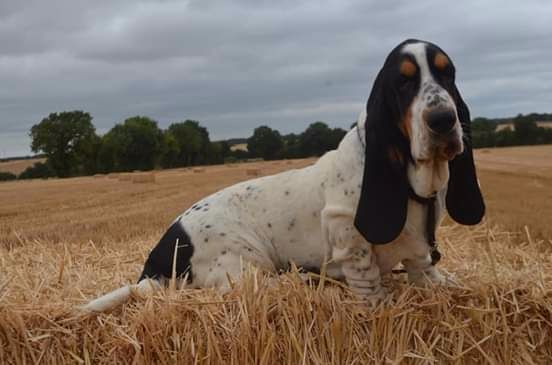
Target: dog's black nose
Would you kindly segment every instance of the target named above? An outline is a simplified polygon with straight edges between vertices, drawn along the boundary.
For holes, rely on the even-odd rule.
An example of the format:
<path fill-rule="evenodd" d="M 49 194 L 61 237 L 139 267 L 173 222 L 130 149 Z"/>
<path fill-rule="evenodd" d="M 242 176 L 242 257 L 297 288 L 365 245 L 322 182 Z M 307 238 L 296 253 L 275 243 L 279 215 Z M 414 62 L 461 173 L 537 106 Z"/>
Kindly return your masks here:
<path fill-rule="evenodd" d="M 450 131 L 453 127 L 456 121 L 456 115 L 453 109 L 446 108 L 438 108 L 424 112 L 424 118 L 427 123 L 429 128 L 434 132 L 440 134 L 444 134 Z"/>

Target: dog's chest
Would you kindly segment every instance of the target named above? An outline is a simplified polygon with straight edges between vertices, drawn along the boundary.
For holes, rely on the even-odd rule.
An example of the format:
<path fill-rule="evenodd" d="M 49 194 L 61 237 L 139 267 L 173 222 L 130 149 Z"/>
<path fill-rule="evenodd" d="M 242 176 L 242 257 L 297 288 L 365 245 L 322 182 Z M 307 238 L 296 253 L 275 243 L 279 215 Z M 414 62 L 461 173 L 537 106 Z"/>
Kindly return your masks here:
<path fill-rule="evenodd" d="M 403 230 L 396 240 L 387 244 L 379 245 L 373 245 L 377 258 L 379 268 L 382 273 L 390 272 L 398 263 L 404 260 L 414 259 L 417 260 L 424 259 L 430 262 L 430 248 L 426 231 L 427 207 L 423 206 L 416 202 L 409 200 L 408 205 L 407 220 Z M 444 196 L 445 192 L 439 192 L 436 207 L 436 218 L 435 229 L 439 226 L 444 216 Z"/>

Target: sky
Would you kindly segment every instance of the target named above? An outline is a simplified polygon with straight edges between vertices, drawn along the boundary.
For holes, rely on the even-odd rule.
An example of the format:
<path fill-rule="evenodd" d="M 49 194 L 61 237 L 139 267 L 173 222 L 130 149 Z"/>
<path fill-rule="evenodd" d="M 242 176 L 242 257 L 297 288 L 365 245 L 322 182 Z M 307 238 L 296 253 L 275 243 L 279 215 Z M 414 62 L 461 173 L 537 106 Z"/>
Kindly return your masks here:
<path fill-rule="evenodd" d="M 300 132 L 314 121 L 323 120 L 333 127 L 348 128 L 365 105 L 373 80 L 390 50 L 406 38 L 418 38 L 436 43 L 450 55 L 457 68 L 457 84 L 474 116 L 503 117 L 532 112 L 552 112 L 552 1 L 441 1 L 291 0 L 87 1 L 78 0 L 20 1 L 1 0 L 0 5 L 0 158 L 30 154 L 29 128 L 51 113 L 72 110 L 83 110 L 90 113 L 98 133 L 102 134 L 132 115 L 144 115 L 153 118 L 163 129 L 173 122 L 195 119 L 208 128 L 212 140 L 250 136 L 256 126 L 267 125 L 283 133 Z"/>

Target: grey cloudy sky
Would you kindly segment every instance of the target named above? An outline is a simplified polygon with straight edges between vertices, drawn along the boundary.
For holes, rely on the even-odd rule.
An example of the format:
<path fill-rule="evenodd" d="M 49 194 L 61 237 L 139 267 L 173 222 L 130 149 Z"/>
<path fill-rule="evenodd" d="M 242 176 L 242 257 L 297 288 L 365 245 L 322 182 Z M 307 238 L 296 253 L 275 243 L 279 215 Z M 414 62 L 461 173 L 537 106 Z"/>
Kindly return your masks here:
<path fill-rule="evenodd" d="M 405 38 L 420 38 L 436 42 L 452 57 L 457 67 L 458 84 L 474 116 L 500 117 L 530 112 L 552 112 L 552 1 L 379 1 L 201 0 L 179 1 L 109 1 L 105 0 L 15 1 L 1 0 L 0 5 L 0 157 L 29 154 L 28 129 L 51 112 L 77 109 L 91 112 L 98 133 L 104 133 L 117 123 L 132 115 L 146 115 L 156 119 L 163 129 L 176 120 L 196 119 L 208 128 L 212 139 L 250 136 L 254 127 L 266 124 L 284 133 L 302 131 L 311 121 L 322 120 L 333 126 L 348 127 L 364 106 L 374 77 L 388 52 Z"/>

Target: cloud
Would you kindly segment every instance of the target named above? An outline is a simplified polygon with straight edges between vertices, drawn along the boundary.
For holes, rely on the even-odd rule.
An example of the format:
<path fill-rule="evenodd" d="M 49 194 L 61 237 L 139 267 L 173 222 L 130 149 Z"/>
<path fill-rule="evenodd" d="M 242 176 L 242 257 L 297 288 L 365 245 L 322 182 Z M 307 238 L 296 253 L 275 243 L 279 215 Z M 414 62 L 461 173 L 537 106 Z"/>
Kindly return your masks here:
<path fill-rule="evenodd" d="M 104 132 L 127 117 L 139 114 L 155 118 L 163 128 L 172 122 L 188 118 L 200 120 L 209 130 L 213 138 L 248 136 L 257 125 L 268 124 L 284 133 L 301 131 L 314 120 L 323 120 L 333 125 L 347 127 L 356 117 L 366 100 L 374 77 L 390 49 L 404 39 L 412 37 L 430 40 L 442 46 L 452 57 L 458 69 L 458 83 L 475 116 L 504 116 L 533 111 L 549 112 L 552 98 L 552 74 L 549 70 L 551 30 L 548 17 L 552 12 L 552 4 L 546 1 L 511 2 L 497 1 L 481 2 L 469 1 L 446 4 L 442 2 L 376 1 L 221 1 L 202 0 L 180 1 L 61 1 L 1 2 L 0 7 L 0 151 L 4 156 L 29 153 L 27 133 L 29 128 L 51 112 L 78 109 L 90 112 L 99 131 Z"/>

